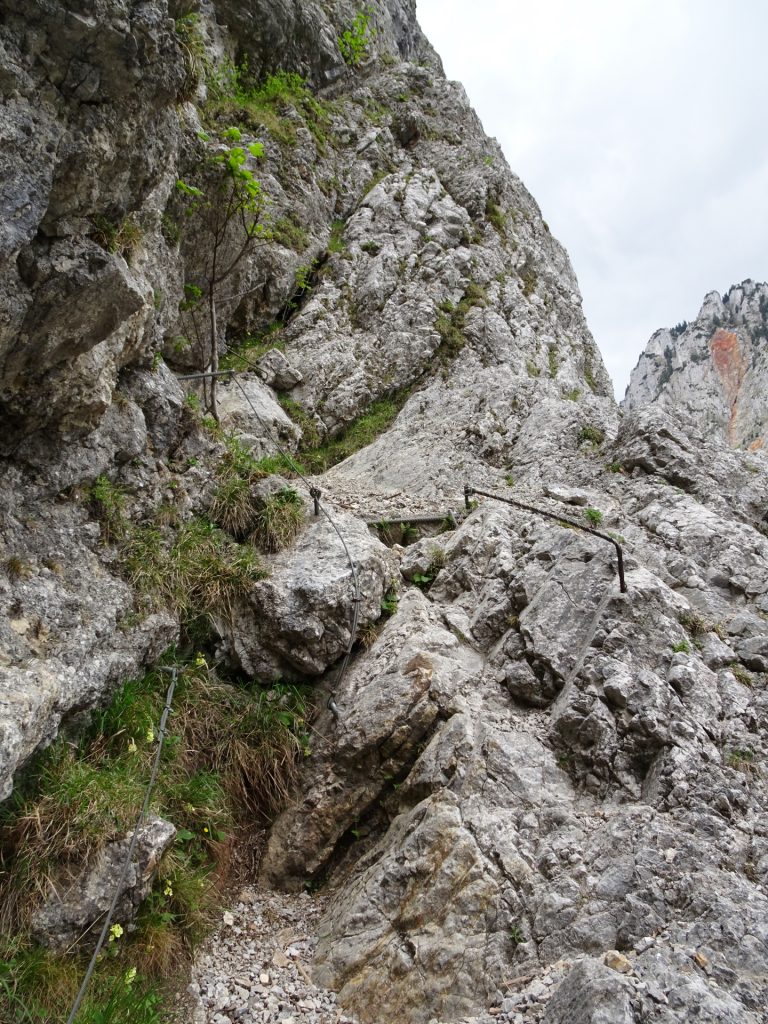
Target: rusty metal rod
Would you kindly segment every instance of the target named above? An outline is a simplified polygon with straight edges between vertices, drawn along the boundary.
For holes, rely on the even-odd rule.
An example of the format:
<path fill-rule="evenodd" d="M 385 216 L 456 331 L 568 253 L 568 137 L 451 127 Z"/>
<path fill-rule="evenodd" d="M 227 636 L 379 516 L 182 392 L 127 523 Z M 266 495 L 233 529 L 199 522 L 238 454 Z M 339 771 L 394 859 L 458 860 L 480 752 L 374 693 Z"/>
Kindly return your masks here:
<path fill-rule="evenodd" d="M 366 521 L 366 526 L 383 527 L 392 525 L 396 525 L 436 523 L 451 523 L 456 526 L 455 514 L 450 511 L 444 514 L 404 516 L 392 518 L 390 517 L 383 517 L 379 519 Z"/>
<path fill-rule="evenodd" d="M 613 538 L 594 529 L 560 515 L 537 508 L 518 501 L 474 488 L 467 484 L 464 489 L 466 509 L 470 510 L 470 496 L 474 494 L 503 502 L 515 507 L 552 520 L 591 534 L 613 545 L 617 553 L 618 565 L 618 573 L 621 593 L 627 593 L 624 570 L 623 550 L 620 544 Z"/>
<path fill-rule="evenodd" d="M 207 378 L 217 377 L 235 374 L 239 371 L 233 370 L 221 370 L 223 371 L 211 372 L 203 372 L 176 376 L 176 380 L 187 380 Z"/>

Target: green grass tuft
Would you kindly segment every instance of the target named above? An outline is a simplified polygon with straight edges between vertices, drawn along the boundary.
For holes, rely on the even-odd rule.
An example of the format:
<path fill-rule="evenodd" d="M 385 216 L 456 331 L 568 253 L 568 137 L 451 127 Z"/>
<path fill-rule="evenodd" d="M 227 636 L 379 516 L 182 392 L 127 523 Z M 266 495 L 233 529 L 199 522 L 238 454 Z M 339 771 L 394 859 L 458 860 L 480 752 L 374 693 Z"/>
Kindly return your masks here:
<path fill-rule="evenodd" d="M 285 805 L 299 762 L 307 752 L 308 699 L 304 689 L 277 684 L 266 690 L 255 685 L 233 686 L 218 679 L 199 656 L 180 673 L 160 774 L 150 809 L 176 824 L 178 837 L 162 863 L 153 889 L 138 917 L 136 930 L 111 943 L 99 964 L 77 1024 L 155 1024 L 164 1018 L 155 982 L 178 974 L 219 910 L 219 888 L 236 866 L 231 857 L 237 832 L 240 854 L 248 853 L 252 823 L 269 820 Z M 28 766 L 11 798 L 0 806 L 0 1020 L 62 1024 L 85 971 L 85 954 L 75 949 L 58 956 L 34 946 L 28 934 L 30 917 L 53 881 L 60 881 L 109 840 L 123 836 L 135 823 L 156 748 L 155 733 L 168 680 L 157 672 L 127 683 L 94 719 L 78 744 L 60 738 Z"/>

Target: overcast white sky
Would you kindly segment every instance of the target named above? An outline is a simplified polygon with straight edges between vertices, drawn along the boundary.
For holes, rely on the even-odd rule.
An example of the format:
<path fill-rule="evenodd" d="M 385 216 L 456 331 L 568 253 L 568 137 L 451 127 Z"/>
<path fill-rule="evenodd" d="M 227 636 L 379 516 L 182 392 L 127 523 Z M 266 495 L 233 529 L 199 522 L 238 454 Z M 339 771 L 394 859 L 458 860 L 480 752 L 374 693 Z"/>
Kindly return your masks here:
<path fill-rule="evenodd" d="M 707 291 L 722 291 L 745 278 L 768 281 L 768 1 L 756 0 L 417 0 L 417 14 L 422 28 L 442 58 L 447 76 L 462 82 L 489 135 L 497 137 L 511 166 L 536 198 L 553 233 L 566 246 L 579 279 L 587 318 L 621 398 L 638 355 L 655 329 L 694 318 Z"/>

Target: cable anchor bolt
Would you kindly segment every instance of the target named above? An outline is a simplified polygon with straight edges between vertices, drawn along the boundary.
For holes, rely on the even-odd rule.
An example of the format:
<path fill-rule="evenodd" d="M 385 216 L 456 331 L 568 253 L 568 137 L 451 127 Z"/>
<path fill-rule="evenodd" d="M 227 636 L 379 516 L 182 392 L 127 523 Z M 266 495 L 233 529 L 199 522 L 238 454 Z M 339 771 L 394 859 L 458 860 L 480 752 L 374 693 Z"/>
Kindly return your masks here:
<path fill-rule="evenodd" d="M 310 488 L 310 496 L 312 497 L 314 504 L 314 515 L 319 517 L 320 513 L 320 498 L 322 493 L 320 489 L 314 486 Z"/>

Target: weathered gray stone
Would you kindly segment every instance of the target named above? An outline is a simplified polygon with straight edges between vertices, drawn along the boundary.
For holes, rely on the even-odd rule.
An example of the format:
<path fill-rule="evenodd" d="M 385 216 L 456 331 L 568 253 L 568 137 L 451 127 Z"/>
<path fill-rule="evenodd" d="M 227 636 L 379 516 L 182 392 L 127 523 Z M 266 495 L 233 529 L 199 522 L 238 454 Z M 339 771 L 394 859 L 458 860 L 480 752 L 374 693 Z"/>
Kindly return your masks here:
<path fill-rule="evenodd" d="M 110 906 L 119 885 L 133 834 L 129 833 L 126 838 L 108 843 L 102 848 L 82 875 L 69 884 L 59 884 L 43 906 L 34 914 L 32 932 L 38 942 L 60 952 L 78 945 L 90 946 L 95 945 L 103 918 Z M 114 923 L 129 929 L 151 888 L 163 855 L 175 838 L 176 829 L 172 823 L 153 816 L 140 827 L 131 860 L 120 889 L 120 894 L 113 917 Z"/>
<path fill-rule="evenodd" d="M 258 360 L 257 372 L 267 385 L 279 391 L 288 390 L 303 382 L 303 375 L 293 367 L 283 353 L 277 349 L 272 349 Z"/>
<path fill-rule="evenodd" d="M 768 414 L 764 398 L 768 384 L 768 369 L 765 358 L 768 285 L 745 280 L 720 296 L 716 291 L 708 294 L 696 319 L 672 329 L 661 329 L 653 335 L 632 374 L 623 405 L 629 411 L 655 404 L 679 416 L 681 412 L 711 437 L 713 433 L 730 445 L 745 448 L 763 448 L 768 434 Z"/>
<path fill-rule="evenodd" d="M 325 516 L 309 522 L 292 547 L 273 557 L 269 563 L 270 577 L 254 585 L 247 601 L 236 604 L 230 621 L 222 623 L 222 629 L 230 654 L 248 674 L 271 680 L 285 674 L 291 677 L 320 675 L 342 655 L 350 641 L 354 587 L 348 559 L 338 535 Z M 389 551 L 371 535 L 363 523 L 350 516 L 335 511 L 333 518 L 355 562 L 360 588 L 359 627 L 363 628 L 380 617 L 382 599 L 395 575 L 394 563 Z"/>
<path fill-rule="evenodd" d="M 631 987 L 612 970 L 593 960 L 583 960 L 574 966 L 560 985 L 548 1005 L 543 1019 L 546 1024 L 633 1024 L 635 1018 L 631 1004 Z"/>

